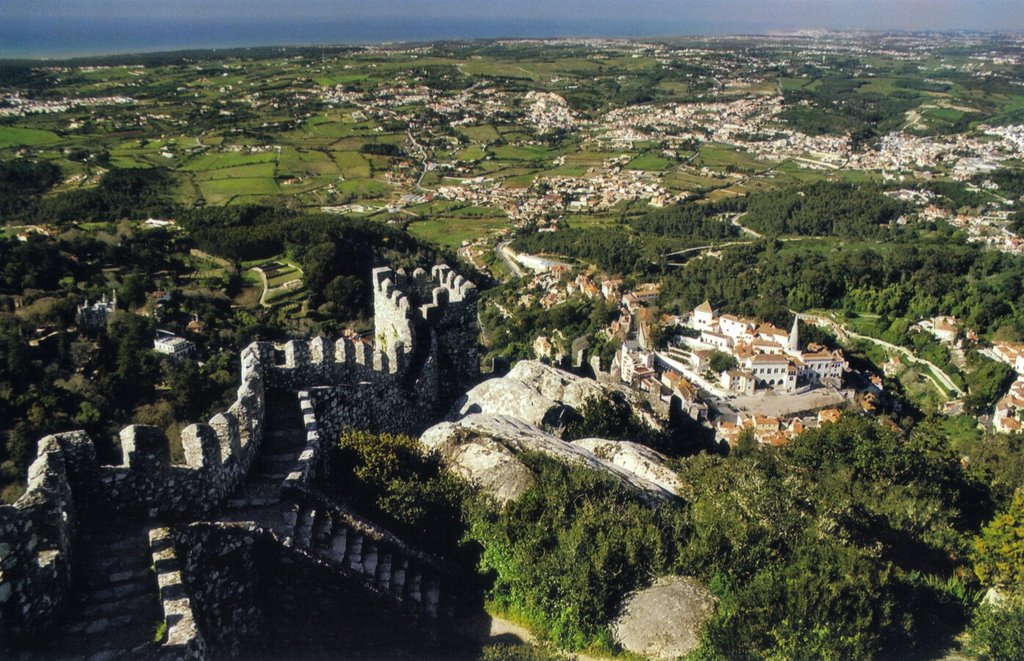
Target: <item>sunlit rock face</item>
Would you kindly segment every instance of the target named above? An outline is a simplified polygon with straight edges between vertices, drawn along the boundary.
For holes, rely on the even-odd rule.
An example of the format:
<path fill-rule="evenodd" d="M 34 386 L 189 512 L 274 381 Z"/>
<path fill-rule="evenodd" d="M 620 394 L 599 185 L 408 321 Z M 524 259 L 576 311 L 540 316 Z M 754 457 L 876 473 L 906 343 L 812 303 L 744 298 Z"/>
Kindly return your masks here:
<path fill-rule="evenodd" d="M 705 625 L 714 613 L 718 600 L 699 579 L 687 576 L 669 576 L 658 579 L 652 586 L 634 593 L 627 598 L 617 619 L 612 626 L 612 632 L 615 639 L 624 649 L 651 659 L 674 659 L 686 656 L 697 648 Z"/>
<path fill-rule="evenodd" d="M 487 492 L 501 503 L 517 498 L 534 484 L 534 477 L 531 471 L 517 456 L 525 452 L 538 452 L 561 461 L 597 470 L 641 492 L 653 500 L 670 498 L 674 492 L 623 465 L 619 465 L 594 453 L 584 446 L 565 442 L 536 425 L 509 416 L 489 413 L 472 413 L 455 422 L 443 422 L 426 430 L 420 439 L 425 448 L 440 455 L 447 466 Z M 602 448 L 621 443 L 600 439 L 587 439 Z M 624 450 L 623 456 L 640 455 L 636 451 Z M 646 474 L 655 473 L 645 469 Z"/>
<path fill-rule="evenodd" d="M 454 412 L 459 416 L 475 413 L 489 413 L 509 416 L 522 421 L 551 429 L 562 429 L 588 398 L 600 397 L 608 393 L 606 389 L 594 380 L 580 377 L 537 361 L 521 361 L 504 377 L 487 380 L 472 389 L 456 403 Z"/>

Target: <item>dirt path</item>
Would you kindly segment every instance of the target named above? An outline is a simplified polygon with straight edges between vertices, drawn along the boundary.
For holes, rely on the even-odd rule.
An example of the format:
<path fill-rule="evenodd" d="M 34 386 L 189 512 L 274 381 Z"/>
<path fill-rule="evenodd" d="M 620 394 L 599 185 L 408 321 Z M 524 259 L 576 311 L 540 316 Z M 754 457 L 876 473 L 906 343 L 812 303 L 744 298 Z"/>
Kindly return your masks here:
<path fill-rule="evenodd" d="M 467 625 L 467 631 L 473 638 L 482 644 L 540 644 L 539 639 L 525 627 L 496 615 L 484 614 Z M 562 653 L 577 661 L 606 661 L 601 657 L 595 657 L 580 653 L 563 652 Z"/>

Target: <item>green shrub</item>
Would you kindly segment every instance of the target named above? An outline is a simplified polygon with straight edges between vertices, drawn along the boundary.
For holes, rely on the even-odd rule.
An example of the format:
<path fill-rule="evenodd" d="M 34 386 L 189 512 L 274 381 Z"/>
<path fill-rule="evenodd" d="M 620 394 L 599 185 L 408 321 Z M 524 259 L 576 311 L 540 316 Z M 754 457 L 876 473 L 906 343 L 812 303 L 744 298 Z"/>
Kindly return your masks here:
<path fill-rule="evenodd" d="M 546 457 L 527 455 L 523 458 L 537 476 L 537 485 L 499 511 L 481 500 L 471 509 L 469 536 L 483 545 L 481 568 L 495 576 L 491 596 L 499 607 L 519 617 L 546 634 L 561 648 L 612 647 L 607 625 L 617 612 L 625 594 L 669 570 L 689 527 L 684 510 L 675 503 L 650 504 L 644 501 L 637 493 L 615 481 L 592 470 L 567 466 Z"/>
<path fill-rule="evenodd" d="M 971 629 L 971 636 L 967 651 L 978 658 L 994 661 L 1018 661 L 1024 658 L 1024 607 L 1018 598 L 1017 603 L 1010 605 L 983 605 L 977 610 Z"/>
<path fill-rule="evenodd" d="M 395 532 L 409 541 L 444 555 L 456 552 L 462 535 L 461 504 L 468 494 L 468 485 L 456 476 L 443 470 L 437 457 L 426 455 L 416 438 L 404 435 L 376 434 L 367 431 L 345 430 L 328 457 L 324 483 L 330 493 L 371 518 L 380 517 Z"/>

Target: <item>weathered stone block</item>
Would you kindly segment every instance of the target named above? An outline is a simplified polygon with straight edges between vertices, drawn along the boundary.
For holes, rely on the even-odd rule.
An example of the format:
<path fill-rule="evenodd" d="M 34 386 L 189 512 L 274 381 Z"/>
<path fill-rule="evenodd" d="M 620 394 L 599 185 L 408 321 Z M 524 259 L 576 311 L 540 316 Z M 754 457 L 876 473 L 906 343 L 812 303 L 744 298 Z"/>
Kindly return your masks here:
<path fill-rule="evenodd" d="M 187 467 L 201 469 L 220 465 L 221 455 L 220 442 L 216 432 L 210 425 L 200 424 L 194 424 L 185 428 L 180 435 Z"/>
<path fill-rule="evenodd" d="M 132 468 L 148 468 L 166 466 L 170 466 L 170 453 L 168 439 L 162 430 L 156 427 L 143 425 L 129 425 L 121 430 L 120 435 L 123 457 L 123 465 Z"/>

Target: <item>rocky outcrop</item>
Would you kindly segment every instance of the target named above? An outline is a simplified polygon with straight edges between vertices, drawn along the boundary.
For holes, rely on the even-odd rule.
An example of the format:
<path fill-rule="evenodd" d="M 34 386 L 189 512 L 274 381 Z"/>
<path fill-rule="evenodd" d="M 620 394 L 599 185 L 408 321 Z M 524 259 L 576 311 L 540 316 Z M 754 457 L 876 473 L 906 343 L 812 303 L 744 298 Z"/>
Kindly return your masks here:
<path fill-rule="evenodd" d="M 588 398 L 606 395 L 606 389 L 594 380 L 580 377 L 537 361 L 520 361 L 506 376 L 486 381 L 476 386 L 456 402 L 455 409 L 460 416 L 475 413 L 488 413 L 509 416 L 536 425 L 555 428 L 564 426 L 574 410 L 578 410 Z"/>
<path fill-rule="evenodd" d="M 718 600 L 698 578 L 683 576 L 671 576 L 659 579 L 651 586 L 629 596 L 611 630 L 615 640 L 630 652 L 654 659 L 673 659 L 685 656 L 697 648 L 704 626 L 714 613 Z"/>
<path fill-rule="evenodd" d="M 598 470 L 643 493 L 653 499 L 671 498 L 672 492 L 661 485 L 595 454 L 584 447 L 565 442 L 535 425 L 509 416 L 490 413 L 472 413 L 455 422 L 443 422 L 425 431 L 420 438 L 422 444 L 430 451 L 439 453 L 447 466 L 502 502 L 515 499 L 533 485 L 533 475 L 517 455 L 526 452 L 538 452 L 561 461 Z"/>
<path fill-rule="evenodd" d="M 620 467 L 678 496 L 682 485 L 677 473 L 669 467 L 667 457 L 649 447 L 629 441 L 618 441 L 595 438 L 572 440 L 572 445 L 582 448 L 594 454 L 601 459 Z"/>

